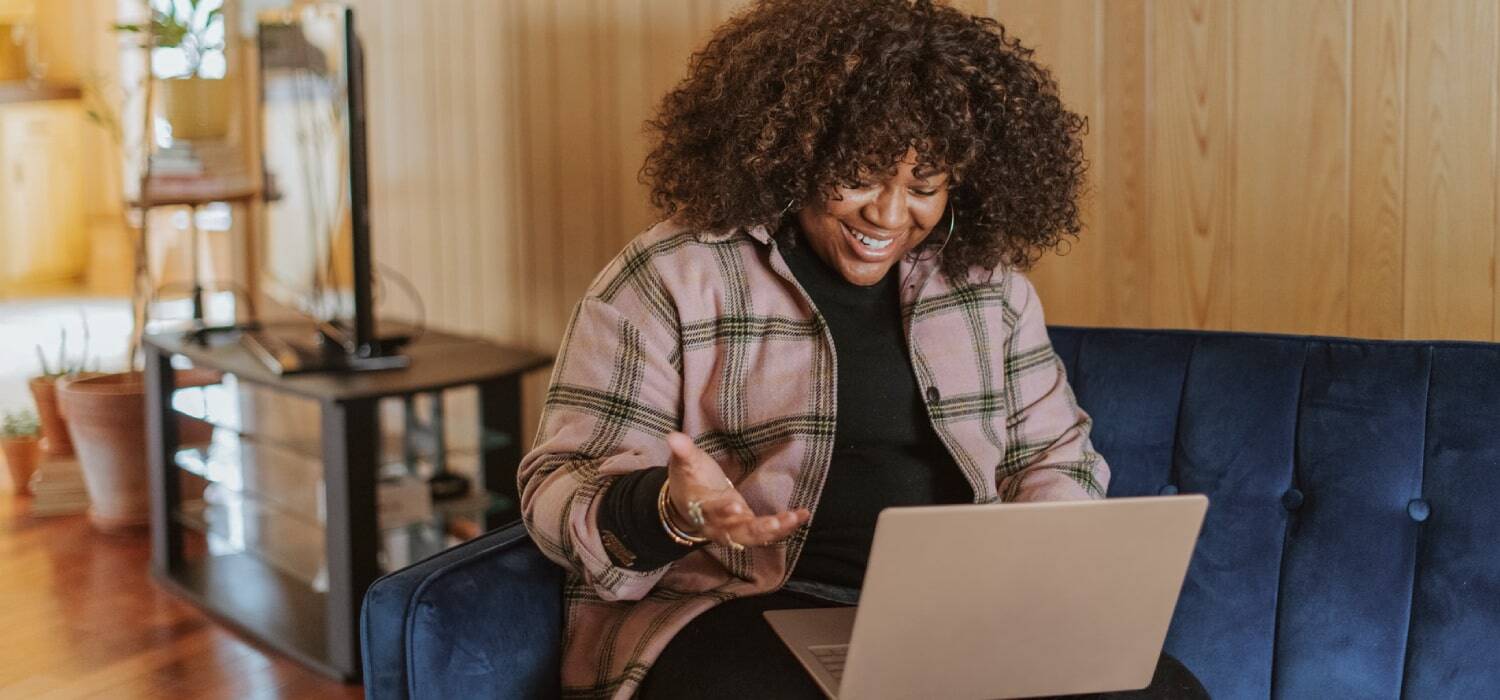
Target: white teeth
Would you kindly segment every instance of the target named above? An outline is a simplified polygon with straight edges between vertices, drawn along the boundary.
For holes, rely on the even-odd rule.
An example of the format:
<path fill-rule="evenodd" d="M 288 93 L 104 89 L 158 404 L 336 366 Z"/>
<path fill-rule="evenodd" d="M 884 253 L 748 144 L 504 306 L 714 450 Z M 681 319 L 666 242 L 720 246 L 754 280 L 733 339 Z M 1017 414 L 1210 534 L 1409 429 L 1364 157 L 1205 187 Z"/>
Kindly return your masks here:
<path fill-rule="evenodd" d="M 874 250 L 880 250 L 885 248 L 891 244 L 894 239 L 880 240 L 874 239 L 852 231 L 850 232 L 864 245 Z"/>

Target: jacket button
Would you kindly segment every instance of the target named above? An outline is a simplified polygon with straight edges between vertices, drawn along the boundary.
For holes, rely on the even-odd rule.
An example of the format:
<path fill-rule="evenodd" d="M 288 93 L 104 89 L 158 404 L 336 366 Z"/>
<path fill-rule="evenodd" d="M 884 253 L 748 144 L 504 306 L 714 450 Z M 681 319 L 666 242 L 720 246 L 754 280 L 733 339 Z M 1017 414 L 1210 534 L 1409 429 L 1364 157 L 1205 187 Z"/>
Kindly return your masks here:
<path fill-rule="evenodd" d="M 1159 495 L 1168 496 L 1175 495 L 1179 493 L 1178 487 L 1172 484 L 1163 485 L 1159 490 Z"/>
<path fill-rule="evenodd" d="M 1407 507 L 1407 512 L 1410 518 L 1415 522 L 1420 523 L 1425 521 L 1429 518 L 1431 510 L 1430 506 L 1425 499 L 1417 498 L 1410 501 Z"/>
<path fill-rule="evenodd" d="M 1305 500 L 1304 494 L 1299 490 L 1295 488 L 1291 488 L 1286 491 L 1281 498 L 1281 502 L 1284 508 L 1288 511 L 1297 511 L 1303 504 Z"/>
<path fill-rule="evenodd" d="M 929 386 L 925 391 L 926 398 L 929 403 L 935 403 L 939 401 L 940 397 L 940 391 L 934 386 Z"/>

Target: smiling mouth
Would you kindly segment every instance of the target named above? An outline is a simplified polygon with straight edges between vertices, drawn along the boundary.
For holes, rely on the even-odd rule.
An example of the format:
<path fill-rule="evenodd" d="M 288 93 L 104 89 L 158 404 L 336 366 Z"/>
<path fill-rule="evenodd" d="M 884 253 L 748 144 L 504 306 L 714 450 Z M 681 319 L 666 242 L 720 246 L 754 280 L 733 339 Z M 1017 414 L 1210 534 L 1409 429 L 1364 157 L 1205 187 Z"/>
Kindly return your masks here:
<path fill-rule="evenodd" d="M 841 224 L 850 237 L 856 241 L 866 250 L 871 253 L 880 253 L 884 251 L 888 248 L 895 242 L 896 238 L 881 239 L 865 235 L 843 224 Z"/>

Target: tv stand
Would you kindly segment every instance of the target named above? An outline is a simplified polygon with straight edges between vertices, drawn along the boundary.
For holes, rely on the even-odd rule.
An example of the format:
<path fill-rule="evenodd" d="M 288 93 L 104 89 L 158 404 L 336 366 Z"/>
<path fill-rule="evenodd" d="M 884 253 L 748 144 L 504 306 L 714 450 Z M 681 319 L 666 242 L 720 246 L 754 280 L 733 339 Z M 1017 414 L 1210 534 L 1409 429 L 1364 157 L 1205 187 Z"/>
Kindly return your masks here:
<path fill-rule="evenodd" d="M 386 372 L 276 374 L 229 334 L 210 335 L 204 345 L 175 332 L 145 336 L 146 434 L 152 492 L 152 569 L 157 581 L 250 636 L 329 676 L 352 681 L 360 676 L 359 617 L 365 588 L 378 576 L 520 517 L 516 470 L 522 456 L 522 375 L 548 365 L 548 355 L 430 328 L 402 349 L 411 359 L 410 369 Z M 383 520 L 391 478 L 432 480 L 420 486 L 451 496 L 467 481 L 468 496 L 431 500 L 431 512 L 422 516 L 407 508 L 399 525 Z M 218 386 L 177 389 L 174 368 L 185 364 L 224 373 Z M 183 446 L 177 425 L 181 415 L 213 425 L 213 440 Z M 262 337 L 316 339 L 306 322 L 288 326 L 266 324 Z M 451 390 L 473 395 L 478 404 L 445 417 L 442 396 Z"/>

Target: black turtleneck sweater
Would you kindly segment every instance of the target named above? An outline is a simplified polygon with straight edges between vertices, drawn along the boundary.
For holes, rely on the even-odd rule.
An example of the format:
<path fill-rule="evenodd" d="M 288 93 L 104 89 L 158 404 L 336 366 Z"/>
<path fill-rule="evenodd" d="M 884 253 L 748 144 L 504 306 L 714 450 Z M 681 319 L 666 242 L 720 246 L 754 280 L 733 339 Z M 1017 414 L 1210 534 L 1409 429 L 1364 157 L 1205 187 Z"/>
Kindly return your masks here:
<path fill-rule="evenodd" d="M 835 445 L 829 470 L 805 544 L 791 576 L 795 578 L 857 588 L 861 586 L 879 512 L 885 507 L 973 502 L 972 490 L 931 426 L 913 371 L 902 325 L 899 295 L 899 266 L 894 266 L 880 282 L 866 288 L 852 284 L 824 262 L 804 241 L 783 251 L 789 267 L 827 323 L 834 342 L 837 364 L 837 407 Z"/>

